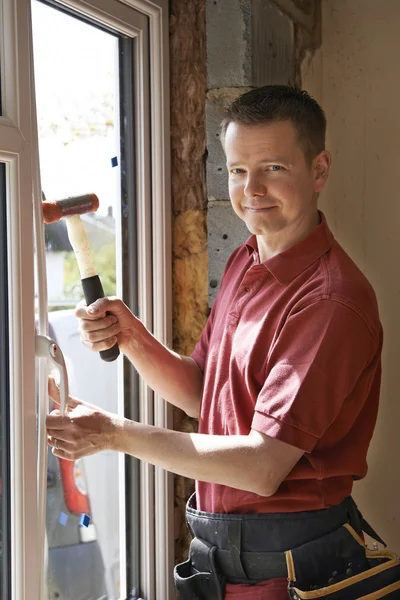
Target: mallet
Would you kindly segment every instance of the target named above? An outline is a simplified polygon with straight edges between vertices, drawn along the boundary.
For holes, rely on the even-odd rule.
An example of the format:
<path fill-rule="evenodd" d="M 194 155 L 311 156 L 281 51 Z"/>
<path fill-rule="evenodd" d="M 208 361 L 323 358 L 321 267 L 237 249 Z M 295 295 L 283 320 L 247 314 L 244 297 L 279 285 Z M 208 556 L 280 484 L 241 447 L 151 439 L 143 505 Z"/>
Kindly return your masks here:
<path fill-rule="evenodd" d="M 104 291 L 99 277 L 94 267 L 92 259 L 87 235 L 79 215 L 91 212 L 95 212 L 99 206 L 99 202 L 98 197 L 94 194 L 88 194 L 80 196 L 72 197 L 56 201 L 46 201 L 42 202 L 43 219 L 45 223 L 49 224 L 65 218 L 67 226 L 68 236 L 76 257 L 81 277 L 82 286 L 86 302 L 88 306 L 100 298 L 104 297 Z M 111 348 L 100 352 L 100 355 L 103 360 L 109 362 L 114 361 L 119 355 L 118 343 Z"/>

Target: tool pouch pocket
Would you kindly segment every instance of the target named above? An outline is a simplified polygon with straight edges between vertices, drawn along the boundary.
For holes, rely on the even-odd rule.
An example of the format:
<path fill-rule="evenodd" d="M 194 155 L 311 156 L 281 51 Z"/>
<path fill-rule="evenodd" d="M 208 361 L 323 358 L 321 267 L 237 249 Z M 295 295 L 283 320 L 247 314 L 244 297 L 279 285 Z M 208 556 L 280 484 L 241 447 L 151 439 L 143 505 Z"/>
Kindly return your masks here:
<path fill-rule="evenodd" d="M 223 600 L 224 596 L 225 582 L 223 577 L 218 574 L 215 562 L 215 555 L 216 547 L 199 538 L 194 538 L 191 543 L 188 560 L 175 566 L 174 573 L 175 586 L 179 594 L 180 600 Z"/>
<path fill-rule="evenodd" d="M 384 550 L 369 550 L 365 545 L 362 539 L 348 523 L 338 529 L 323 537 L 295 549 L 286 552 L 289 583 L 289 595 L 292 600 L 308 599 L 347 600 L 372 600 L 377 599 L 400 600 L 400 560 L 394 553 Z"/>

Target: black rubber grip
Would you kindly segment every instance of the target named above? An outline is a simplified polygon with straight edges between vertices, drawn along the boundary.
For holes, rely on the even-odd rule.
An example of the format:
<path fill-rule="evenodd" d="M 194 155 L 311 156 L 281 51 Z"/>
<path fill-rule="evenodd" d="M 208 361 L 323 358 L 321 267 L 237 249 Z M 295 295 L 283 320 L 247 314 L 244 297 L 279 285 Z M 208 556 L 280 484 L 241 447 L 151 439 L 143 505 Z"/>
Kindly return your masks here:
<path fill-rule="evenodd" d="M 88 306 L 94 302 L 98 299 L 104 297 L 104 293 L 102 285 L 99 277 L 100 276 L 96 275 L 91 277 L 82 279 L 81 281 L 84 294 L 86 302 Z M 101 359 L 107 362 L 111 362 L 117 359 L 120 353 L 119 348 L 117 343 L 112 348 L 100 352 Z"/>

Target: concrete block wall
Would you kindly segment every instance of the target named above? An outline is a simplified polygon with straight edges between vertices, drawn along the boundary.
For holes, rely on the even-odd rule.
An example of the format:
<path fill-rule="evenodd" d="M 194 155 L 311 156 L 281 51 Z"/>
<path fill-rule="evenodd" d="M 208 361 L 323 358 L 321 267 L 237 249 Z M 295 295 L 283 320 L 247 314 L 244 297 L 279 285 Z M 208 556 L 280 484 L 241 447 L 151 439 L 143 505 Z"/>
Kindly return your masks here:
<path fill-rule="evenodd" d="M 207 67 L 206 130 L 206 139 L 208 156 L 206 170 L 208 207 L 208 302 L 211 307 L 217 294 L 226 260 L 233 250 L 246 240 L 249 235 L 248 230 L 233 212 L 230 206 L 224 153 L 219 138 L 219 129 L 225 107 L 242 93 L 252 88 L 270 84 L 299 84 L 299 61 L 305 50 L 316 45 L 319 17 L 319 0 L 206 0 Z"/>

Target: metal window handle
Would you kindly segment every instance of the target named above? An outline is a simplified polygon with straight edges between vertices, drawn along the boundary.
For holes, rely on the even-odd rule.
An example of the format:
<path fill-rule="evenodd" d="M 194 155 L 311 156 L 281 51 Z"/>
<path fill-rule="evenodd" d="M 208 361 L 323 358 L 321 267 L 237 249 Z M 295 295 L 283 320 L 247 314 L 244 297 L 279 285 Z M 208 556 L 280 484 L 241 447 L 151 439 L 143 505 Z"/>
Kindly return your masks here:
<path fill-rule="evenodd" d="M 65 361 L 61 350 L 57 343 L 48 336 L 36 334 L 35 345 L 35 353 L 37 358 L 47 358 L 59 372 L 60 376 L 60 412 L 63 416 L 68 405 L 68 397 L 69 391 L 68 380 L 68 376 Z"/>

